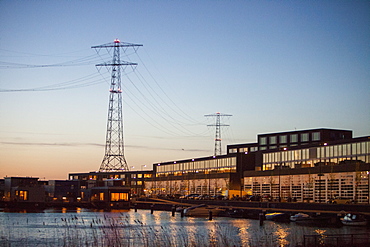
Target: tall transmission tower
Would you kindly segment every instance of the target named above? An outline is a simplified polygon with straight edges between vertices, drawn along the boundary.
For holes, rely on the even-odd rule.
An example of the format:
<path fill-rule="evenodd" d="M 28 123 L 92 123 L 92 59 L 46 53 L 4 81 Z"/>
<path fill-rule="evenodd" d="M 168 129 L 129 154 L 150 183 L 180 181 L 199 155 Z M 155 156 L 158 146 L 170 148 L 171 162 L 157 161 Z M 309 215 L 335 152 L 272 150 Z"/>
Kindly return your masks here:
<path fill-rule="evenodd" d="M 105 66 L 111 68 L 111 78 L 109 100 L 108 114 L 106 138 L 105 149 L 105 154 L 99 170 L 100 172 L 119 171 L 128 171 L 129 169 L 124 154 L 123 122 L 122 102 L 121 71 L 122 67 L 129 66 L 134 66 L 138 64 L 134 63 L 121 61 L 120 54 L 121 49 L 133 48 L 134 50 L 143 45 L 122 42 L 117 39 L 114 42 L 90 47 L 94 49 L 100 49 L 104 48 L 109 50 L 113 49 L 113 59 L 112 61 L 100 64 L 96 64 L 96 66 Z"/>
<path fill-rule="evenodd" d="M 216 127 L 215 140 L 215 145 L 214 154 L 215 156 L 220 155 L 222 154 L 221 149 L 221 126 L 228 126 L 230 125 L 222 124 L 220 118 L 223 117 L 231 117 L 232 115 L 227 114 L 223 114 L 219 112 L 218 112 L 214 114 L 203 115 L 206 117 L 214 117 L 216 118 L 216 122 L 215 124 L 207 125 L 208 126 L 214 126 Z"/>

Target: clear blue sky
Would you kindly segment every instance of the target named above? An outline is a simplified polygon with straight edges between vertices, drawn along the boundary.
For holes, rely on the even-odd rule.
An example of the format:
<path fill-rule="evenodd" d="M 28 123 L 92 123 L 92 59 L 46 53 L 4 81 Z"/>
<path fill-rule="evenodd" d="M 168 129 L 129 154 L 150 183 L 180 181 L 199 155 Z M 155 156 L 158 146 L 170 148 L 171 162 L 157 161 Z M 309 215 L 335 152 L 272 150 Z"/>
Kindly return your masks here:
<path fill-rule="evenodd" d="M 214 123 L 203 115 L 220 112 L 234 115 L 221 121 L 231 126 L 222 129 L 222 148 L 225 153 L 227 144 L 254 142 L 257 134 L 312 128 L 336 128 L 353 130 L 355 136 L 370 135 L 370 1 L 110 1 L 20 1 L 0 0 L 0 176 L 36 176 L 49 179 L 66 179 L 69 172 L 89 172 L 99 168 L 104 152 L 110 73 L 105 69 L 97 70 L 94 65 L 109 60 L 109 55 L 102 50 L 99 54 L 89 47 L 111 42 L 116 38 L 126 42 L 144 44 L 136 53 L 130 51 L 122 59 L 138 63 L 136 70 L 127 70 L 127 76 L 122 78 L 124 103 L 125 155 L 129 165 L 138 169 L 158 162 L 214 155 L 214 130 L 206 125 Z M 41 87 L 52 91 L 5 92 L 14 89 L 36 89 Z M 59 65 L 54 67 L 34 67 L 51 64 Z M 61 90 L 56 90 L 56 84 L 62 84 Z"/>

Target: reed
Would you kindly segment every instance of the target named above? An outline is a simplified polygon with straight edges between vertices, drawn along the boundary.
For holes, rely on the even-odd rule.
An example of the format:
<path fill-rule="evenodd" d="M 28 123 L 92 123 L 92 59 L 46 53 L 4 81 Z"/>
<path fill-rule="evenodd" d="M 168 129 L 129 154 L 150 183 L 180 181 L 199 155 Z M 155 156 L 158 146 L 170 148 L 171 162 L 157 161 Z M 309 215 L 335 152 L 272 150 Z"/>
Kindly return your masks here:
<path fill-rule="evenodd" d="M 157 224 L 148 225 L 137 219 L 134 220 L 125 214 L 122 214 L 118 217 L 110 217 L 107 215 L 86 219 L 80 216 L 73 216 L 56 219 L 52 222 L 44 222 L 37 224 L 38 237 L 32 228 L 23 228 L 19 230 L 23 235 L 22 239 L 18 237 L 20 233 L 10 227 L 6 228 L 0 228 L 0 246 L 53 246 L 78 247 L 82 246 L 91 247 L 105 246 L 118 247 L 189 247 L 222 247 L 245 246 L 289 246 L 289 242 L 284 238 L 280 238 L 285 234 L 283 229 L 273 229 L 267 224 L 262 228 L 246 228 L 242 230 L 231 223 L 219 223 L 216 221 L 209 221 L 199 222 L 195 225 L 185 227 L 179 222 L 172 224 L 162 226 Z M 273 234 L 280 231 L 279 235 Z"/>

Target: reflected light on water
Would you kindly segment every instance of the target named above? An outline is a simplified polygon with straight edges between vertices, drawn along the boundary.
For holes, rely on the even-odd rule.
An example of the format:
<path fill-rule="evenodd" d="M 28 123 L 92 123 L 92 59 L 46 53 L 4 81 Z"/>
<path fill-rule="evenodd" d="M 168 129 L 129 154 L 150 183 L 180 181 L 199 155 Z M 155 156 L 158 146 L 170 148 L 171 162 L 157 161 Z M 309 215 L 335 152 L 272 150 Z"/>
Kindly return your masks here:
<path fill-rule="evenodd" d="M 249 246 L 249 245 L 251 241 L 251 237 L 249 231 L 248 231 L 251 226 L 250 222 L 243 222 L 242 226 L 241 227 L 239 222 L 235 222 L 235 227 L 238 227 L 239 225 L 239 233 L 238 235 L 240 239 L 242 246 Z"/>
<path fill-rule="evenodd" d="M 319 235 L 320 235 L 319 242 L 320 247 L 322 245 L 324 245 L 325 241 L 325 236 L 326 238 L 325 234 L 326 230 L 316 229 L 315 232 L 316 233 Z"/>
<path fill-rule="evenodd" d="M 195 218 L 188 218 L 188 221 L 190 224 L 186 226 L 187 232 L 187 234 L 189 242 L 188 244 L 194 243 L 196 238 L 195 239 L 196 231 L 196 227 L 194 223 L 195 222 Z"/>
<path fill-rule="evenodd" d="M 208 224 L 207 226 L 208 232 L 209 242 L 210 246 L 216 246 L 217 242 L 217 238 L 216 233 L 217 230 L 215 224 Z"/>
<path fill-rule="evenodd" d="M 287 246 L 289 246 L 289 240 L 288 242 L 287 238 L 289 234 L 289 231 L 287 231 L 291 229 L 287 228 L 285 230 L 282 226 L 278 225 L 277 224 L 277 229 L 274 234 L 278 237 L 277 242 L 278 240 L 278 246 L 282 247 Z"/>
<path fill-rule="evenodd" d="M 301 226 L 290 223 L 278 223 L 266 220 L 261 227 L 258 220 L 214 217 L 212 221 L 206 218 L 182 217 L 177 213 L 173 218 L 171 212 L 163 211 L 156 211 L 152 214 L 147 210 L 140 210 L 136 212 L 124 210 L 106 212 L 93 210 L 60 208 L 41 213 L 24 214 L 0 212 L 0 246 L 3 246 L 1 240 L 7 246 L 120 246 L 150 247 L 155 246 L 175 246 L 179 247 L 186 246 L 192 247 L 205 246 L 236 246 L 240 247 L 261 246 L 277 246 L 282 247 L 302 245 L 303 236 L 316 234 L 320 244 L 327 240 L 327 236 L 333 234 L 345 234 L 364 233 L 368 232 L 368 228 L 354 228 L 348 227 L 332 228 L 312 226 Z M 25 240 L 27 245 L 16 245 L 19 243 L 23 244 Z M 116 241 L 110 245 L 107 245 L 109 241 Z"/>

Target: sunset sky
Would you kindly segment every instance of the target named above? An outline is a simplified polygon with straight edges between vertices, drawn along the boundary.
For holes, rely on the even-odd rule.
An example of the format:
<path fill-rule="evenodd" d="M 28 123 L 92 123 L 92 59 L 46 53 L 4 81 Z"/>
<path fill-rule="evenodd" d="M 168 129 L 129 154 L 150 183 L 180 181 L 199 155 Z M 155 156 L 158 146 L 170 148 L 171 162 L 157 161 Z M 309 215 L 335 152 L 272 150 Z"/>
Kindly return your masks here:
<path fill-rule="evenodd" d="M 69 172 L 91 172 L 99 169 L 104 153 L 110 74 L 105 68 L 98 68 L 94 65 L 112 59 L 108 50 L 98 52 L 90 47 L 111 42 L 117 38 L 125 42 L 144 44 L 137 51 L 129 50 L 122 56 L 122 60 L 139 63 L 135 68 L 128 67 L 122 77 L 125 148 L 125 156 L 129 166 L 135 170 L 148 169 L 154 163 L 213 155 L 215 128 L 206 126 L 215 123 L 215 119 L 203 117 L 204 115 L 219 112 L 233 115 L 222 119 L 222 123 L 231 126 L 221 128 L 223 154 L 228 144 L 255 142 L 257 134 L 317 128 L 333 128 L 353 130 L 354 137 L 370 134 L 370 1 L 179 1 L 152 1 L 146 0 L 128 1 L 20 1 L 0 0 L 0 178 L 7 176 L 32 176 L 49 179 L 66 179 Z"/>

